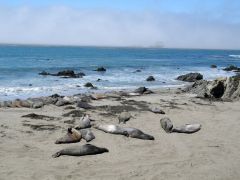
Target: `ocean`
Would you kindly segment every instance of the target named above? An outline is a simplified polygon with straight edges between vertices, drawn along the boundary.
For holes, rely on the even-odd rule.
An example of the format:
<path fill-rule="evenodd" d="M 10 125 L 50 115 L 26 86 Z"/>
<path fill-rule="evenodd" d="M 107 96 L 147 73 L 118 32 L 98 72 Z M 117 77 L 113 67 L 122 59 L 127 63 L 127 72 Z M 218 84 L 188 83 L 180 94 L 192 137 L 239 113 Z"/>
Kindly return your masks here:
<path fill-rule="evenodd" d="M 222 71 L 222 68 L 232 64 L 240 66 L 240 50 L 204 50 L 182 49 L 139 48 L 81 47 L 53 46 L 34 46 L 12 45 L 0 45 L 0 100 L 6 100 L 18 98 L 23 99 L 30 97 L 36 97 L 50 95 L 57 93 L 63 95 L 70 95 L 87 92 L 98 91 L 105 91 L 133 89 L 141 86 L 145 86 L 152 89 L 164 87 L 174 87 L 184 85 L 184 82 L 175 80 L 176 76 L 191 72 L 198 72 L 202 73 L 205 79 L 210 80 L 217 77 L 234 75 L 234 73 Z M 82 78 L 64 78 L 53 76 L 42 76 L 38 74 L 42 71 L 46 71 L 52 73 L 56 73 L 62 70 L 73 70 L 76 72 L 82 72 L 87 75 Z M 84 87 L 85 82 L 90 82 L 97 86 L 98 90 L 91 90 Z M 92 71 L 101 65 L 107 69 L 106 73 Z M 144 81 L 150 75 L 154 76 L 157 81 L 151 82 Z M 215 69 L 210 68 L 210 64 L 215 64 L 219 67 Z M 137 70 L 141 70 L 141 72 L 134 72 Z M 103 80 L 98 82 L 97 79 Z"/>

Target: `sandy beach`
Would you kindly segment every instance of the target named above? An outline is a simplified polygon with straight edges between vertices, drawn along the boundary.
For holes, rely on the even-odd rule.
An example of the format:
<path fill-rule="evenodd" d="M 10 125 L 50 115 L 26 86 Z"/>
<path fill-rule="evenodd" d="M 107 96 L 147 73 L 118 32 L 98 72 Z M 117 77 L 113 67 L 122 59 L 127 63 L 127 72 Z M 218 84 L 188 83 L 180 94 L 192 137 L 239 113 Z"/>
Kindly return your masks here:
<path fill-rule="evenodd" d="M 164 89 L 153 94 L 131 97 L 111 98 L 107 98 L 99 100 L 93 100 L 90 104 L 97 108 L 88 110 L 76 109 L 88 114 L 99 124 L 118 124 L 117 115 L 124 109 L 129 111 L 133 117 L 125 124 L 120 126 L 137 128 L 155 137 L 155 141 L 136 139 L 119 135 L 108 134 L 92 128 L 92 131 L 96 137 L 90 144 L 110 149 L 108 153 L 90 156 L 75 157 L 69 156 L 62 156 L 58 158 L 52 158 L 52 154 L 65 147 L 73 145 L 69 144 L 60 145 L 54 144 L 57 138 L 62 137 L 66 132 L 67 128 L 77 125 L 80 117 L 65 117 L 62 115 L 71 111 L 66 109 L 67 106 L 58 107 L 53 105 L 49 105 L 38 109 L 18 108 L 0 108 L 0 115 L 1 122 L 0 129 L 0 180 L 19 179 L 32 180 L 39 179 L 43 180 L 86 179 L 139 179 L 150 179 L 154 180 L 165 179 L 220 179 L 224 180 L 229 179 L 239 179 L 240 175 L 240 155 L 239 132 L 240 122 L 239 101 L 235 102 L 210 101 L 197 98 L 192 94 L 184 93 L 177 93 L 176 90 L 170 90 Z M 193 134 L 166 133 L 160 126 L 160 119 L 163 117 L 169 117 L 176 126 L 188 123 L 199 123 L 203 126 L 201 130 Z M 55 117 L 52 119 L 33 119 L 20 117 L 29 113 L 33 113 Z M 161 108 L 167 114 L 155 114 L 149 111 L 148 107 L 153 105 Z M 81 140 L 80 144 L 86 144 L 86 140 Z"/>

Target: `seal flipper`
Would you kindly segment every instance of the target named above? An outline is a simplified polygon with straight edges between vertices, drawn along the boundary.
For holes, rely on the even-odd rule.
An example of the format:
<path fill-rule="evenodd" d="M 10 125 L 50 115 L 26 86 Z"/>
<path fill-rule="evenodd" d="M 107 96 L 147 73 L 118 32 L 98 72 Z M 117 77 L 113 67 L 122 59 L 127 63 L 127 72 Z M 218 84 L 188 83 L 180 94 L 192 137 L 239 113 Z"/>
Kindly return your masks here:
<path fill-rule="evenodd" d="M 57 157 L 61 156 L 61 151 L 58 152 L 52 155 L 53 158 L 57 158 Z"/>

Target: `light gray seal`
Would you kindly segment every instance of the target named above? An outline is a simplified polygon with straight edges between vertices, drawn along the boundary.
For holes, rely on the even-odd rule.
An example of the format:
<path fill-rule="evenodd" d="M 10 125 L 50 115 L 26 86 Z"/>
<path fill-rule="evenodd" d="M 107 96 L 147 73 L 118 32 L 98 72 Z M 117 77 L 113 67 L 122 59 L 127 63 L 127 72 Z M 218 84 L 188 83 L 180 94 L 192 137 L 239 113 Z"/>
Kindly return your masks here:
<path fill-rule="evenodd" d="M 189 134 L 194 133 L 200 130 L 201 128 L 201 124 L 186 124 L 179 127 L 173 127 L 172 121 L 169 118 L 165 117 L 160 120 L 160 123 L 163 129 L 168 133 L 176 132 L 177 133 L 184 133 Z"/>
<path fill-rule="evenodd" d="M 68 128 L 68 131 L 66 135 L 56 140 L 55 144 L 62 144 L 71 143 L 75 143 L 80 141 L 82 137 L 80 132 L 73 128 Z"/>
<path fill-rule="evenodd" d="M 181 125 L 183 126 L 173 128 L 172 132 L 182 133 L 186 133 L 189 134 L 194 133 L 200 130 L 201 129 L 201 125 L 199 124 L 184 124 L 186 125 Z"/>
<path fill-rule="evenodd" d="M 61 150 L 52 155 L 53 159 L 54 158 L 58 157 L 62 155 L 74 156 L 78 156 L 93 155 L 99 154 L 107 152 L 109 152 L 109 150 L 105 148 L 98 147 L 90 144 L 84 144 L 86 145 L 75 146 L 69 147 Z"/>
<path fill-rule="evenodd" d="M 135 128 L 122 127 L 115 125 L 95 125 L 94 127 L 97 129 L 101 130 L 107 133 L 116 134 L 125 135 L 125 136 L 139 139 L 150 140 L 154 140 L 154 137 L 150 135 L 146 134 L 140 130 Z"/>
<path fill-rule="evenodd" d="M 118 116 L 119 121 L 119 125 L 122 121 L 124 124 L 128 121 L 129 121 L 132 116 L 129 112 L 123 112 Z"/>
<path fill-rule="evenodd" d="M 82 138 L 86 140 L 88 142 L 93 141 L 91 140 L 95 139 L 95 137 L 93 133 L 90 129 L 81 129 L 80 132 L 82 136 Z"/>
<path fill-rule="evenodd" d="M 79 130 L 80 129 L 90 128 L 91 126 L 91 121 L 89 115 L 85 115 L 80 119 L 79 124 L 79 125 L 74 128 L 77 129 Z"/>

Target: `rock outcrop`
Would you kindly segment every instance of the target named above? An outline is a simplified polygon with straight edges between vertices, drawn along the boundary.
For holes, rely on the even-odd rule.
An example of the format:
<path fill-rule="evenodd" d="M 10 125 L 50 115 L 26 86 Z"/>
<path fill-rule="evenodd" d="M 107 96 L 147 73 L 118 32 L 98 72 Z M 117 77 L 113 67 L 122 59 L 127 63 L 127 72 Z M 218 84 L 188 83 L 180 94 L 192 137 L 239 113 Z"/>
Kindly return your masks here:
<path fill-rule="evenodd" d="M 203 78 L 203 75 L 199 73 L 187 73 L 189 74 L 182 75 L 177 77 L 176 79 L 181 81 L 190 82 L 194 82 L 200 80 L 204 79 Z"/>

